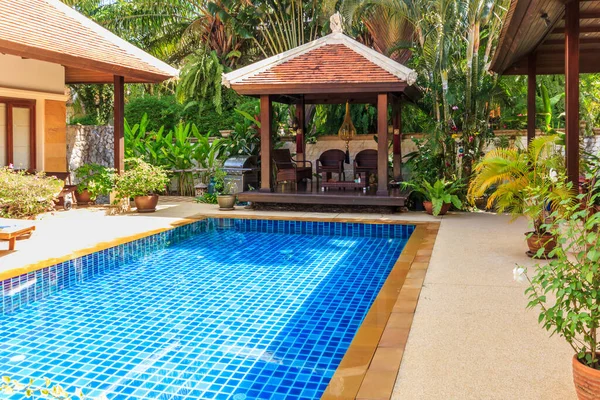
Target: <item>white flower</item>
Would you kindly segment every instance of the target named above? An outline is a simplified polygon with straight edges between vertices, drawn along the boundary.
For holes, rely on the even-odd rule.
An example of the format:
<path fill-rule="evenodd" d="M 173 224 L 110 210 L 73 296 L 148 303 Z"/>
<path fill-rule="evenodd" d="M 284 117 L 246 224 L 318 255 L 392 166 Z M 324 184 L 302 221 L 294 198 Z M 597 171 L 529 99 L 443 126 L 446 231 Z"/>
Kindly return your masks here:
<path fill-rule="evenodd" d="M 524 268 L 520 267 L 515 267 L 513 270 L 513 277 L 514 281 L 521 283 L 526 281 L 525 270 Z"/>
<path fill-rule="evenodd" d="M 553 182 L 557 182 L 558 180 L 558 173 L 555 169 L 551 168 L 549 174 L 549 179 Z"/>

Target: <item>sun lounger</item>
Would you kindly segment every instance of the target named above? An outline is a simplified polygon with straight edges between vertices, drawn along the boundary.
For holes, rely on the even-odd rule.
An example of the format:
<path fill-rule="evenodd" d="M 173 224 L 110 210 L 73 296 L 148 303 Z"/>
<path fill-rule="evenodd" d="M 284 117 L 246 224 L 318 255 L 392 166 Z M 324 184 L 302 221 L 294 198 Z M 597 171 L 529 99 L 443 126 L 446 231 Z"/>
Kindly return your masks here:
<path fill-rule="evenodd" d="M 35 229 L 34 225 L 25 221 L 6 219 L 0 218 L 0 240 L 4 240 L 9 242 L 9 250 L 14 250 L 15 248 L 16 239 L 20 236 L 33 232 Z"/>

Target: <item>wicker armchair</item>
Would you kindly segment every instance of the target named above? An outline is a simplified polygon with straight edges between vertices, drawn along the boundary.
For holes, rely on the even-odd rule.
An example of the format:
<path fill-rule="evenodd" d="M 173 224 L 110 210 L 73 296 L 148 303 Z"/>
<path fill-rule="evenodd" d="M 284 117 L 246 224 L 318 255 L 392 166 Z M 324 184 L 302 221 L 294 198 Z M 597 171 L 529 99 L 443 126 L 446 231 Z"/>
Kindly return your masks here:
<path fill-rule="evenodd" d="M 312 186 L 312 163 L 309 161 L 297 161 L 293 159 L 289 150 L 290 149 L 277 149 L 273 151 L 272 156 L 273 161 L 276 167 L 276 178 L 275 183 L 276 185 L 282 182 L 295 182 L 296 184 L 304 180 L 310 180 Z"/>
<path fill-rule="evenodd" d="M 377 177 L 378 167 L 378 156 L 377 150 L 367 149 L 368 150 L 363 150 L 356 154 L 354 162 L 354 176 L 364 172 L 368 181 L 370 174 L 375 174 Z"/>
<path fill-rule="evenodd" d="M 343 165 L 345 160 L 345 152 L 341 150 L 337 149 L 331 149 L 322 153 L 319 158 L 316 162 L 317 181 L 323 173 L 327 173 L 326 174 L 327 179 L 330 179 L 333 173 L 338 173 L 338 180 L 343 181 L 345 180 L 345 174 Z"/>

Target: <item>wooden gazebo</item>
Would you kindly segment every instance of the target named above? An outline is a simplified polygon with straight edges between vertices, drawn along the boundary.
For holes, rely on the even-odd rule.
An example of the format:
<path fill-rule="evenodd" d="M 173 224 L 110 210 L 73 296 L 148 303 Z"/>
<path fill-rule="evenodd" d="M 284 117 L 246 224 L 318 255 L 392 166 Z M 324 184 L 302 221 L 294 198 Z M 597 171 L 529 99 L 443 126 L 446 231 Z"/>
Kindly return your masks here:
<path fill-rule="evenodd" d="M 579 110 L 579 73 L 600 72 L 600 0 L 511 0 L 496 52 L 490 70 L 507 75 L 528 75 L 527 140 L 535 138 L 535 122 L 536 112 L 535 103 L 536 75 L 551 74 L 565 74 L 566 79 L 566 163 L 568 176 L 572 182 L 577 183 L 579 178 L 579 135 L 580 131 Z"/>
<path fill-rule="evenodd" d="M 404 205 L 404 199 L 396 196 L 391 196 L 387 186 L 388 180 L 388 105 L 392 108 L 394 175 L 399 175 L 401 159 L 401 103 L 406 100 L 411 100 L 421 94 L 415 85 L 416 75 L 414 71 L 343 34 L 339 25 L 332 18 L 332 33 L 309 43 L 224 75 L 223 83 L 240 94 L 259 97 L 261 110 L 261 186 L 258 192 L 246 192 L 240 198 L 245 200 L 288 203 L 384 205 Z M 299 127 L 296 137 L 296 151 L 298 159 L 304 159 L 305 139 L 305 104 L 343 104 L 347 102 L 377 105 L 378 111 L 378 189 L 375 196 L 364 195 L 360 192 L 353 196 L 348 193 L 321 193 L 317 190 L 313 192 L 288 194 L 273 193 L 272 162 L 272 136 L 271 127 L 273 102 L 296 104 L 296 116 Z"/>

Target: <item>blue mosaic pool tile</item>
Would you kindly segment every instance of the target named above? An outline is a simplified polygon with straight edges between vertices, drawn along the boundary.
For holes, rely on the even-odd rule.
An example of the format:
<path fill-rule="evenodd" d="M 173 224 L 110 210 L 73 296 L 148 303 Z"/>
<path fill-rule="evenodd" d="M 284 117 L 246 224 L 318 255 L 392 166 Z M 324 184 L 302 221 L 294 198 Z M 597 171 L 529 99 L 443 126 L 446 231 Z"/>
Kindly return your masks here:
<path fill-rule="evenodd" d="M 414 228 L 408 225 L 394 225 L 317 222 L 210 219 L 200 221 L 10 279 L 2 282 L 2 313 L 0 317 L 0 374 L 23 379 L 48 377 L 72 390 L 82 386 L 91 397 L 104 393 L 111 399 L 205 399 L 212 398 L 257 399 L 282 398 L 309 399 L 321 397 L 370 305 Z"/>

